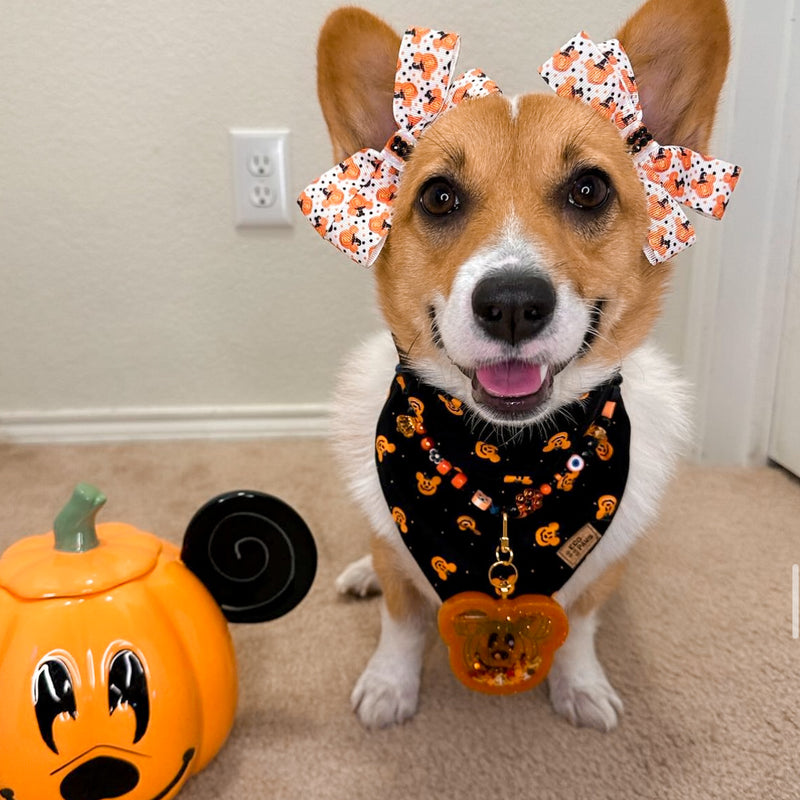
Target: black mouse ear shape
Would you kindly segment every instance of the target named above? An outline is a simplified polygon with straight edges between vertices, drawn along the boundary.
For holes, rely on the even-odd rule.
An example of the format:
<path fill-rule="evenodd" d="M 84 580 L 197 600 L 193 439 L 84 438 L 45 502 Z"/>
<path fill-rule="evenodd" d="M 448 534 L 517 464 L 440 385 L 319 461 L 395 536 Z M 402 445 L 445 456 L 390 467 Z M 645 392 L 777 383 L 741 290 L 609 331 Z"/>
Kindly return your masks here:
<path fill-rule="evenodd" d="M 198 510 L 189 524 L 184 538 L 181 556 L 183 562 L 203 583 L 218 603 L 229 622 L 261 622 L 277 618 L 292 610 L 305 596 L 313 583 L 317 564 L 317 551 L 313 537 L 303 519 L 287 504 L 275 497 L 255 491 L 231 491 L 215 497 Z"/>

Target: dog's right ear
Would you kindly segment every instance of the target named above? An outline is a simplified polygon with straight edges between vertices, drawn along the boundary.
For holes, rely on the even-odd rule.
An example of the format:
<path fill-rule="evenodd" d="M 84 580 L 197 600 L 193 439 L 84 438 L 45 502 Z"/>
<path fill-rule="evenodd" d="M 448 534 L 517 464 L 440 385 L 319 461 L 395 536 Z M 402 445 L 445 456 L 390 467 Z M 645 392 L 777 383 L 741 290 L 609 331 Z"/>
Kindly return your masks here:
<path fill-rule="evenodd" d="M 394 84 L 401 37 L 384 22 L 363 9 L 352 7 L 344 7 L 333 12 L 326 21 L 321 32 L 317 52 L 318 95 L 332 142 L 335 161 L 341 161 L 361 149 L 369 147 L 380 151 L 396 129 L 393 113 Z"/>

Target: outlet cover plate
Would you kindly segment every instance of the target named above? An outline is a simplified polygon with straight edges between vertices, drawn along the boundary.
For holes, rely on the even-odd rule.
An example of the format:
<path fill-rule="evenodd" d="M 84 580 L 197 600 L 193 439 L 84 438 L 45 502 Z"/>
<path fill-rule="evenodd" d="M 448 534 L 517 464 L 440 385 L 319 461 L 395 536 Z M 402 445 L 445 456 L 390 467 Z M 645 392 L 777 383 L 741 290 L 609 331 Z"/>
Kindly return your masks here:
<path fill-rule="evenodd" d="M 236 227 L 283 227 L 293 225 L 292 210 L 288 195 L 288 143 L 289 131 L 285 129 L 237 129 L 230 130 L 233 171 L 235 221 Z"/>

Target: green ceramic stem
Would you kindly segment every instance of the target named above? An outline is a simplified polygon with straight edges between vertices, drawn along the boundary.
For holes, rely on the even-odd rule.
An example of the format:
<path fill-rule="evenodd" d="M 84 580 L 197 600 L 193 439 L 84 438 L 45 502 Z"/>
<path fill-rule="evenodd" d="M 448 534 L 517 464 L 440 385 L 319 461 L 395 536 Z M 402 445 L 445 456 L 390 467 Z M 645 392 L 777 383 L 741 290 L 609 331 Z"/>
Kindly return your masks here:
<path fill-rule="evenodd" d="M 88 484 L 82 483 L 77 485 L 69 501 L 57 516 L 54 523 L 55 549 L 59 551 L 73 553 L 82 553 L 97 547 L 99 543 L 95 527 L 95 518 L 99 510 L 106 503 L 106 498 L 98 489 Z"/>

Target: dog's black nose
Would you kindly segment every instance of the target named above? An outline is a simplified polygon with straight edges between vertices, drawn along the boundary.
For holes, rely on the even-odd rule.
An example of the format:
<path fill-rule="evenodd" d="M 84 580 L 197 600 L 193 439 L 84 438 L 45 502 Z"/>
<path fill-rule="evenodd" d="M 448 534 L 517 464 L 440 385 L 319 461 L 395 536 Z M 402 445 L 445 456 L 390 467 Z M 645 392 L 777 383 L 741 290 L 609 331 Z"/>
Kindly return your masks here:
<path fill-rule="evenodd" d="M 546 325 L 552 317 L 556 301 L 555 291 L 550 281 L 545 278 L 518 272 L 508 272 L 488 276 L 479 281 L 473 292 L 472 299 L 473 312 L 480 327 L 491 337 L 516 345 L 537 335 Z"/>
<path fill-rule="evenodd" d="M 139 781 L 139 773 L 136 767 L 127 761 L 107 756 L 100 756 L 87 761 L 73 770 L 65 777 L 60 786 L 61 797 L 67 800 L 103 800 L 120 797 L 128 793 L 136 787 Z"/>

